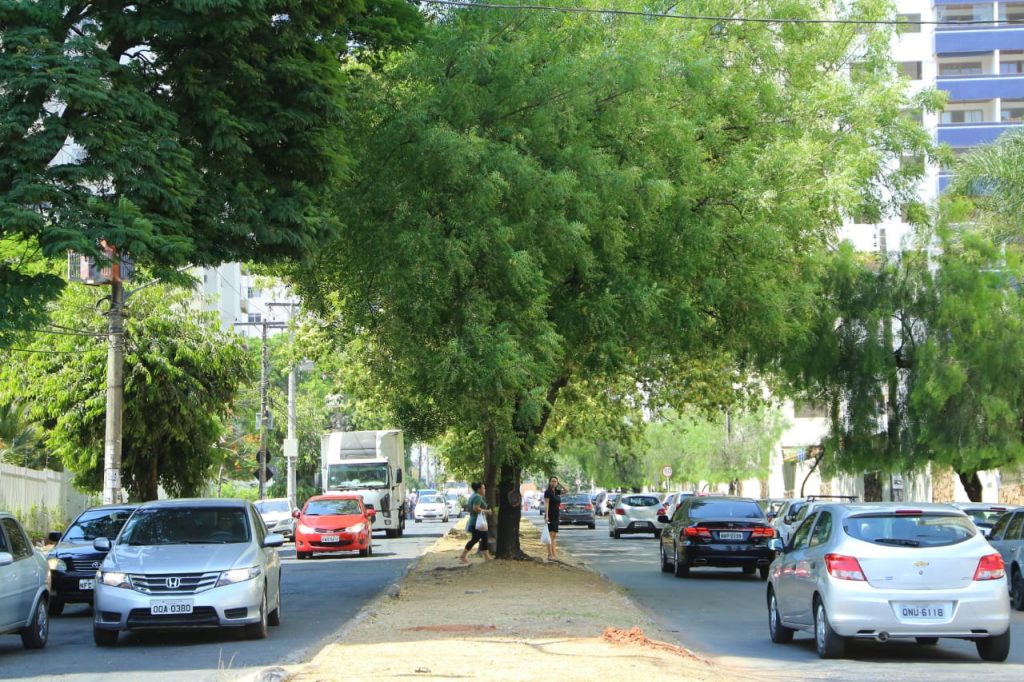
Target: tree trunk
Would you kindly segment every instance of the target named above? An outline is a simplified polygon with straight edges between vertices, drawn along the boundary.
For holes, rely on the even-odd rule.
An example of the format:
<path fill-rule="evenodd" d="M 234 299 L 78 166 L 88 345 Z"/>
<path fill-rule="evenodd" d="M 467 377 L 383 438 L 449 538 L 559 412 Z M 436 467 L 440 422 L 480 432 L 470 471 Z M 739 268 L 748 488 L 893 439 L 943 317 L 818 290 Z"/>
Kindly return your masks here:
<path fill-rule="evenodd" d="M 982 493 L 983 487 L 977 472 L 976 471 L 966 472 L 959 472 L 958 470 L 957 474 L 971 502 L 982 502 Z"/>
<path fill-rule="evenodd" d="M 529 557 L 521 550 L 519 534 L 519 526 L 522 514 L 520 490 L 521 470 L 517 464 L 508 460 L 501 465 L 501 473 L 498 488 L 498 500 L 500 508 L 497 517 L 496 559 L 525 559 Z"/>
<path fill-rule="evenodd" d="M 488 425 L 484 432 L 484 471 L 483 482 L 486 488 L 485 497 L 488 508 L 495 510 L 490 519 L 487 532 L 489 546 L 494 547 L 496 540 L 497 524 L 493 522 L 496 517 L 494 514 L 500 513 L 497 503 L 498 498 L 497 489 L 498 456 L 497 445 L 497 436 L 493 425 Z"/>
<path fill-rule="evenodd" d="M 864 501 L 882 501 L 882 482 L 878 472 L 870 472 L 864 474 Z"/>

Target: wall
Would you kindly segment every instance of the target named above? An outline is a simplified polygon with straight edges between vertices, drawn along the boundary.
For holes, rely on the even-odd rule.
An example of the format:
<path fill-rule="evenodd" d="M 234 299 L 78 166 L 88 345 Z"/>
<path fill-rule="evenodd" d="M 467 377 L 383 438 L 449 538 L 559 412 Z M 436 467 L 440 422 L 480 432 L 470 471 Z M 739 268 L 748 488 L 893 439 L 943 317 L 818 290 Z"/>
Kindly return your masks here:
<path fill-rule="evenodd" d="M 42 534 L 52 530 L 61 530 L 68 522 L 93 503 L 93 498 L 76 490 L 71 484 L 72 473 L 47 470 L 36 470 L 0 463 L 0 510 L 9 512 L 19 518 L 29 531 L 35 535 Z"/>

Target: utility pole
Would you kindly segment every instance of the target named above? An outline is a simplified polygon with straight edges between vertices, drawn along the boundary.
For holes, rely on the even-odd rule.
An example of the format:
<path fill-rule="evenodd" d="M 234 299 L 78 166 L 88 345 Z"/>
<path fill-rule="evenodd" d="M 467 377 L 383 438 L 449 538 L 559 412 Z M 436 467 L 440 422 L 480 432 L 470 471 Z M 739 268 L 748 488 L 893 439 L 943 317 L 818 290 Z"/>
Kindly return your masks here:
<path fill-rule="evenodd" d="M 296 467 L 298 455 L 297 422 L 296 403 L 297 363 L 293 363 L 289 370 L 288 381 L 288 398 L 287 435 L 283 448 L 286 464 L 286 494 L 290 505 L 294 508 L 296 504 L 295 490 L 296 486 Z M 294 327 L 290 324 L 294 317 L 294 310 L 296 303 L 294 301 L 285 303 L 270 302 L 269 306 L 289 306 L 289 343 L 294 348 Z"/>
<path fill-rule="evenodd" d="M 104 449 L 103 504 L 113 504 L 121 501 L 121 466 L 122 444 L 123 402 L 123 315 L 124 293 L 120 264 L 116 259 L 111 265 L 111 285 L 110 308 L 106 314 L 108 319 L 108 337 L 106 411 Z"/>
<path fill-rule="evenodd" d="M 269 376 L 269 349 L 267 343 L 267 324 L 265 320 L 262 326 L 262 346 L 260 412 L 260 440 L 258 477 L 259 481 L 259 499 L 264 500 L 266 491 L 267 437 L 268 390 Z"/>

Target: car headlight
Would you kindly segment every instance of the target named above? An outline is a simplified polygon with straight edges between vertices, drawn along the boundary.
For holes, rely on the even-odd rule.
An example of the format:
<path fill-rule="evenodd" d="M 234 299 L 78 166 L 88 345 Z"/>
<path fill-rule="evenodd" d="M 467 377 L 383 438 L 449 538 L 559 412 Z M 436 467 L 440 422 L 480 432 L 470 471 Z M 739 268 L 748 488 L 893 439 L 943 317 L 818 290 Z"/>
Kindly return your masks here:
<path fill-rule="evenodd" d="M 127 589 L 131 589 L 131 585 L 126 574 L 122 572 L 105 571 L 101 571 L 98 572 L 101 582 L 105 585 Z"/>
<path fill-rule="evenodd" d="M 296 529 L 299 533 L 311 533 L 315 532 L 313 528 L 304 524 L 298 523 Z"/>
<path fill-rule="evenodd" d="M 48 565 L 51 570 L 63 572 L 67 571 L 67 567 L 66 563 L 62 559 L 55 557 L 48 557 Z"/>
<path fill-rule="evenodd" d="M 216 585 L 216 587 L 238 583 L 253 579 L 259 576 L 262 572 L 260 566 L 254 566 L 248 568 L 234 569 L 222 572 Z"/>
<path fill-rule="evenodd" d="M 355 525 L 348 528 L 347 531 L 353 533 L 358 533 L 363 532 L 366 528 L 365 523 L 360 523 Z"/>

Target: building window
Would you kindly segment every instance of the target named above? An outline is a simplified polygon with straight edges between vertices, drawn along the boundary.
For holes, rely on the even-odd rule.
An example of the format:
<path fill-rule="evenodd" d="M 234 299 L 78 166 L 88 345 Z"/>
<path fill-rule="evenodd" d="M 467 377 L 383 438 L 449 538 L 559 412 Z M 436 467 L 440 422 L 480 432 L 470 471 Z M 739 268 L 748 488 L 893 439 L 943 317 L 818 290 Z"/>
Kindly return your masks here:
<path fill-rule="evenodd" d="M 1021 123 L 1024 119 L 1024 101 L 1002 101 L 1001 121 L 1009 123 Z"/>
<path fill-rule="evenodd" d="M 1006 3 L 1001 3 L 999 9 L 999 20 L 1005 22 L 1015 24 L 1024 23 L 1024 3 L 1018 3 L 1014 4 Z"/>
<path fill-rule="evenodd" d="M 921 21 L 921 13 L 915 14 L 897 14 L 897 22 L 910 22 L 905 26 L 900 26 L 900 33 L 921 33 L 921 26 L 919 22 Z"/>
<path fill-rule="evenodd" d="M 976 108 L 971 110 L 959 110 L 943 111 L 940 116 L 940 123 L 945 124 L 972 123 L 979 123 L 983 122 L 984 116 L 984 111 Z"/>
<path fill-rule="evenodd" d="M 983 73 L 982 62 L 978 61 L 976 62 L 973 61 L 969 62 L 956 62 L 940 63 L 938 66 L 938 76 L 955 76 L 978 75 Z"/>
<path fill-rule="evenodd" d="M 1024 73 L 1024 51 L 1015 50 L 1015 51 L 1005 50 L 1001 52 L 1000 71 L 1001 74 L 1020 74 Z"/>
<path fill-rule="evenodd" d="M 262 323 L 262 317 L 261 313 L 257 312 L 249 312 L 248 315 L 248 323 Z"/>
<path fill-rule="evenodd" d="M 247 298 L 252 299 L 261 297 L 261 290 L 256 287 L 247 287 Z"/>
<path fill-rule="evenodd" d="M 900 67 L 903 74 L 911 80 L 921 80 L 922 76 L 922 61 L 913 61 L 911 62 L 900 62 Z"/>
<path fill-rule="evenodd" d="M 993 17 L 992 4 L 956 4 L 956 5 L 936 6 L 936 21 L 946 23 L 959 23 L 991 21 Z M 944 26 L 938 25 L 936 30 L 945 30 L 959 28 L 956 26 Z"/>

